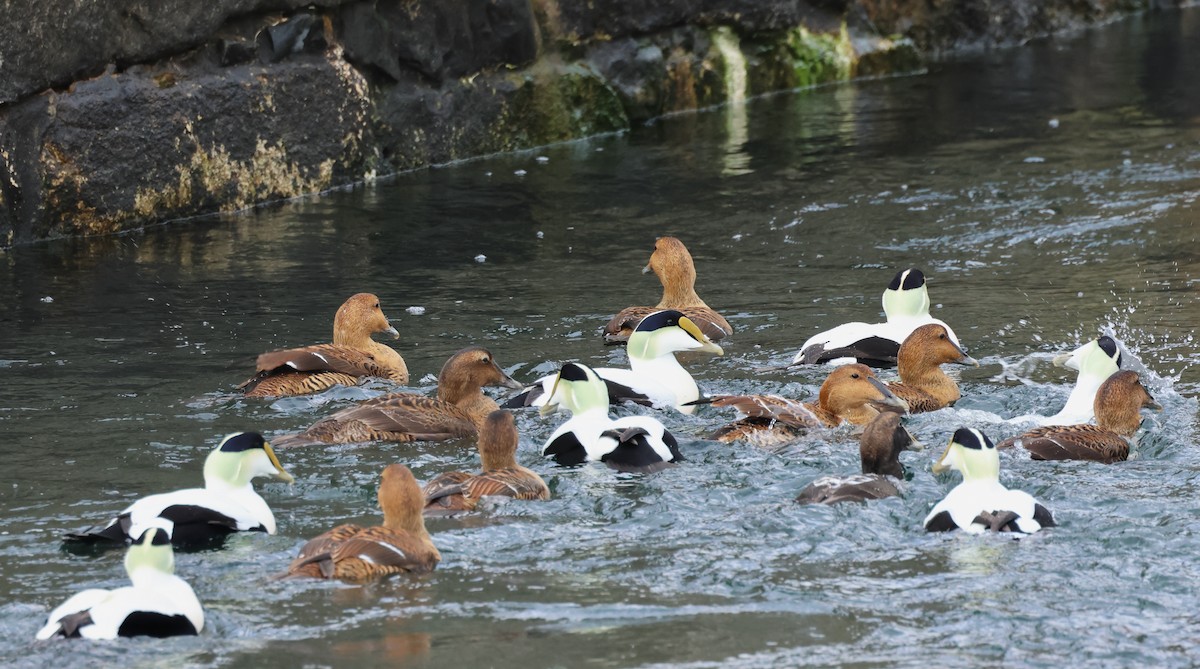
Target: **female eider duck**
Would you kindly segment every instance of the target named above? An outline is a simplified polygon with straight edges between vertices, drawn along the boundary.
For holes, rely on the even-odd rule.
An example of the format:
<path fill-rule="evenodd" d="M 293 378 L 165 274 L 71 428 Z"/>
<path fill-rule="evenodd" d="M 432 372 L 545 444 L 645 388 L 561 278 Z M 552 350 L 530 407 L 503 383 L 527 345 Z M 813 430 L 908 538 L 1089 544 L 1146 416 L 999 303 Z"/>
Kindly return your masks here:
<path fill-rule="evenodd" d="M 89 542 L 107 541 L 123 543 L 141 535 L 150 527 L 164 527 L 174 546 L 184 549 L 204 548 L 218 544 L 229 534 L 236 531 L 258 531 L 274 534 L 276 530 L 275 518 L 266 502 L 251 486 L 252 478 L 271 477 L 291 484 L 294 478 L 283 469 L 270 444 L 258 433 L 244 432 L 229 435 L 206 458 L 203 470 L 205 487 L 152 495 L 137 500 L 101 529 L 92 529 L 66 535 L 66 541 Z"/>
<path fill-rule="evenodd" d="M 196 635 L 203 629 L 204 615 L 201 605 L 189 584 L 174 574 L 174 555 L 168 533 L 162 528 L 152 527 L 145 530 L 127 551 L 123 564 L 132 585 L 111 590 L 87 589 L 69 598 L 49 614 L 48 623 L 35 635 L 39 641 L 57 637 L 97 639 L 114 639 L 120 637 L 150 636 L 160 638 L 181 635 Z"/>
<path fill-rule="evenodd" d="M 882 295 L 882 306 L 886 316 L 886 322 L 873 324 L 858 322 L 847 323 L 810 337 L 803 345 L 791 364 L 837 363 L 850 359 L 876 367 L 889 367 L 896 364 L 900 345 L 918 326 L 934 323 L 944 326 L 954 342 L 958 344 L 958 339 L 947 324 L 929 315 L 930 302 L 924 274 L 918 269 L 912 268 L 897 273 Z"/>
<path fill-rule="evenodd" d="M 630 369 L 598 368 L 593 371 L 608 385 L 610 402 L 615 403 L 629 401 L 658 408 L 674 408 L 685 414 L 692 414 L 696 408 L 687 404 L 699 398 L 699 390 L 694 379 L 676 358 L 675 352 L 696 351 L 722 355 L 724 350 L 709 339 L 692 320 L 677 310 L 656 311 L 642 320 L 629 338 L 627 347 Z M 558 376 L 552 374 L 541 378 L 523 392 L 505 402 L 504 408 L 518 408 L 528 406 L 543 406 L 550 402 L 551 389 Z"/>
<path fill-rule="evenodd" d="M 1110 336 L 1104 335 L 1083 345 L 1070 353 L 1057 356 L 1053 361 L 1054 365 L 1078 371 L 1077 379 L 1065 405 L 1056 415 L 1046 417 L 1042 416 L 1017 417 L 1014 421 L 1031 418 L 1039 425 L 1070 425 L 1090 422 L 1096 418 L 1094 408 L 1097 391 L 1105 381 L 1120 370 L 1122 355 L 1118 343 Z"/>
<path fill-rule="evenodd" d="M 932 467 L 935 474 L 951 469 L 959 471 L 964 478 L 946 497 L 935 505 L 924 521 L 924 528 L 929 532 L 961 529 L 970 533 L 980 533 L 988 530 L 1032 533 L 1055 524 L 1051 513 L 1030 495 L 1022 491 L 1008 489 L 999 482 L 999 457 L 996 448 L 989 438 L 977 429 L 961 428 L 955 432 L 942 456 Z"/>
<path fill-rule="evenodd" d="M 904 413 L 908 411 L 907 403 L 887 388 L 866 365 L 851 364 L 834 369 L 822 384 L 816 403 L 804 403 L 773 395 L 746 395 L 716 396 L 699 401 L 721 407 L 733 407 L 744 417 L 717 430 L 709 438 L 727 443 L 738 440 L 745 440 L 765 446 L 793 439 L 812 427 L 834 427 L 845 422 L 858 425 L 867 424 L 882 410 Z"/>
<path fill-rule="evenodd" d="M 861 474 L 848 477 L 829 476 L 818 479 L 804 488 L 796 498 L 796 502 L 804 504 L 820 503 L 831 504 L 847 501 L 857 502 L 901 495 L 897 483 L 904 478 L 904 469 L 899 460 L 899 454 L 904 450 L 921 451 L 924 447 L 901 423 L 901 415 L 891 412 L 878 414 L 867 426 L 860 438 Z"/>
<path fill-rule="evenodd" d="M 376 441 L 440 441 L 458 438 L 474 437 L 485 417 L 500 407 L 482 391 L 482 386 L 499 385 L 512 388 L 522 387 L 495 364 L 491 351 L 480 347 L 470 347 L 458 351 L 443 365 L 438 378 L 437 399 L 409 393 L 392 393 L 367 400 L 337 412 L 311 426 L 301 433 L 276 438 L 278 448 L 290 448 L 299 446 Z"/>
<path fill-rule="evenodd" d="M 899 350 L 897 358 L 900 381 L 886 384 L 893 393 L 907 402 L 910 413 L 929 412 L 953 405 L 961 396 L 956 382 L 941 369 L 942 364 L 951 363 L 961 365 L 978 366 L 978 362 L 963 351 L 944 326 L 937 324 L 927 324 L 917 328 L 904 341 Z"/>
<path fill-rule="evenodd" d="M 1132 438 L 1142 423 L 1141 409 L 1161 410 L 1161 406 L 1154 400 L 1142 384 L 1136 372 L 1125 370 L 1112 375 L 1100 387 L 1095 396 L 1094 411 L 1098 425 L 1083 424 L 1040 427 L 1000 443 L 997 448 L 1022 447 L 1036 460 L 1063 460 L 1068 459 L 1097 461 L 1107 464 L 1128 459 Z"/>
<path fill-rule="evenodd" d="M 718 341 L 732 333 L 732 328 L 725 318 L 710 308 L 695 292 L 696 273 L 692 257 L 682 242 L 675 237 L 661 237 L 656 240 L 655 247 L 643 272 L 653 271 L 659 279 L 663 287 L 662 298 L 656 307 L 628 307 L 614 316 L 604 328 L 604 340 L 609 343 L 622 343 L 627 341 L 640 321 L 648 315 L 658 310 L 671 309 L 679 311 L 688 317 L 713 341 Z"/>
<path fill-rule="evenodd" d="M 550 393 L 551 403 L 541 410 L 548 414 L 554 405 L 564 407 L 572 413 L 572 417 L 553 432 L 544 445 L 542 453 L 563 465 L 577 465 L 589 461 L 599 461 L 618 471 L 646 473 L 657 471 L 683 460 L 675 437 L 657 420 L 648 416 L 631 416 L 613 420 L 608 415 L 609 391 L 604 381 L 589 367 L 576 363 L 567 363 L 556 376 Z"/>
<path fill-rule="evenodd" d="M 399 335 L 381 310 L 379 299 L 373 294 L 359 293 L 346 300 L 335 315 L 333 342 L 265 353 L 258 356 L 256 375 L 238 386 L 247 396 L 256 397 L 294 396 L 323 391 L 337 384 L 354 385 L 364 378 L 377 377 L 407 385 L 410 376 L 405 361 L 394 349 L 371 339 L 373 333 L 387 333 L 398 339 Z"/>
<path fill-rule="evenodd" d="M 309 541 L 302 547 L 298 556 L 288 568 L 287 575 L 360 582 L 400 573 L 423 574 L 433 570 L 442 558 L 426 530 L 422 513 L 424 498 L 419 485 L 408 468 L 399 464 L 392 464 L 384 469 L 377 495 L 384 518 L 383 525 L 366 528 L 351 524 L 340 525 Z"/>
<path fill-rule="evenodd" d="M 509 411 L 497 410 L 488 415 L 479 433 L 478 448 L 481 458 L 482 472 L 475 474 L 459 471 L 449 472 L 439 475 L 427 483 L 423 489 L 425 501 L 424 513 L 428 515 L 443 514 L 474 510 L 484 496 L 500 496 L 523 500 L 546 500 L 550 498 L 549 488 L 538 474 L 518 464 L 515 457 L 518 444 L 518 433 L 513 416 Z"/>

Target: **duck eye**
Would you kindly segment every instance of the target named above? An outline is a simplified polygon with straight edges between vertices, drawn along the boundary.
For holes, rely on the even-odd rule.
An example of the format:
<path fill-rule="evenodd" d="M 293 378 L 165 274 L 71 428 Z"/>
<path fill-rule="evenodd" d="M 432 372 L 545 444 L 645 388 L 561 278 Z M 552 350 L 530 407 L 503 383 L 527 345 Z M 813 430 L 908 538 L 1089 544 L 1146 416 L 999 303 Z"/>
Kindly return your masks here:
<path fill-rule="evenodd" d="M 851 373 L 851 378 L 858 379 L 856 378 L 860 378 L 860 375 L 857 373 L 853 373 L 852 375 Z"/>
<path fill-rule="evenodd" d="M 378 309 L 380 308 L 380 304 L 378 302 L 373 305 L 373 308 Z"/>
<path fill-rule="evenodd" d="M 486 357 L 481 358 L 481 363 L 483 364 L 487 364 L 490 362 L 489 358 L 485 356 Z"/>
<path fill-rule="evenodd" d="M 943 333 L 939 335 L 939 339 L 945 340 L 946 339 L 946 335 Z"/>

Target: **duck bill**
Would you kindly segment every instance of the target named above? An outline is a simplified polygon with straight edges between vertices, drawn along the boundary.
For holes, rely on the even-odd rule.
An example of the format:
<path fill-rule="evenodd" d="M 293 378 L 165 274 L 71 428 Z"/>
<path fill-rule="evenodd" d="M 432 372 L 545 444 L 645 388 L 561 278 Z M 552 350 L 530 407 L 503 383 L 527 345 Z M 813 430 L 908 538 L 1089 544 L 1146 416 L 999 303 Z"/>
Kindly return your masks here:
<path fill-rule="evenodd" d="M 1066 353 L 1055 356 L 1052 360 L 1052 364 L 1057 367 L 1067 367 L 1067 363 L 1072 357 L 1074 353 Z"/>
<path fill-rule="evenodd" d="M 917 440 L 913 434 L 906 428 L 903 428 L 905 432 L 910 440 L 909 444 L 906 448 L 911 451 L 924 451 L 925 447 L 923 443 Z"/>
<path fill-rule="evenodd" d="M 979 367 L 980 365 L 978 361 L 972 357 L 968 355 L 962 347 L 956 344 L 953 344 L 960 355 L 959 359 L 954 362 L 957 364 L 967 366 Z"/>
<path fill-rule="evenodd" d="M 882 411 L 897 411 L 900 413 L 908 413 L 910 409 L 909 404 L 903 399 L 895 395 L 887 386 L 877 379 L 872 377 L 866 380 L 873 386 L 883 395 L 882 399 L 871 400 L 869 404 Z"/>
<path fill-rule="evenodd" d="M 951 438 L 940 458 L 933 464 L 932 469 L 933 473 L 938 474 L 942 473 L 950 469 L 950 465 L 948 461 L 954 444 L 953 438 Z"/>
<path fill-rule="evenodd" d="M 561 379 L 561 373 L 556 377 L 549 393 L 545 404 L 539 408 L 539 416 L 545 417 L 558 409 L 556 397 Z"/>
<path fill-rule="evenodd" d="M 1149 399 L 1143 406 L 1143 408 L 1155 411 L 1163 411 L 1163 406 L 1159 403 L 1153 399 Z"/>
<path fill-rule="evenodd" d="M 522 389 L 526 386 L 514 379 L 497 366 L 494 365 L 501 378 L 495 384 L 493 384 L 512 389 Z"/>
<path fill-rule="evenodd" d="M 390 335 L 394 339 L 399 339 L 400 335 L 397 329 L 389 323 L 388 327 L 380 332 Z"/>
<path fill-rule="evenodd" d="M 718 356 L 723 355 L 723 349 L 718 345 L 710 340 L 690 318 L 684 316 L 679 319 L 679 326 L 695 339 L 701 346 L 694 350 L 704 351 Z"/>
<path fill-rule="evenodd" d="M 276 455 L 273 449 L 269 443 L 264 443 L 263 447 L 271 463 L 276 469 L 276 473 L 275 478 L 289 484 L 294 482 L 294 478 L 283 468 Z"/>
<path fill-rule="evenodd" d="M 642 268 L 642 272 L 643 274 L 647 274 L 652 272 L 652 268 L 650 264 L 648 264 Z"/>

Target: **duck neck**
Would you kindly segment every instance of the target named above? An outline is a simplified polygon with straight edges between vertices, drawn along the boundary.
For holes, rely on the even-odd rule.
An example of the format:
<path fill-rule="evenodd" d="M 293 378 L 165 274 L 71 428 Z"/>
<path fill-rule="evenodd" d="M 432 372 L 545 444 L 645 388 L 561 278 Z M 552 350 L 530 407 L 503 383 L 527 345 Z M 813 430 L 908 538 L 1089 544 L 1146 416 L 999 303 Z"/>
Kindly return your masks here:
<path fill-rule="evenodd" d="M 1068 416 L 1066 415 L 1082 417 L 1078 422 L 1089 422 L 1094 416 L 1094 400 L 1097 392 L 1107 377 L 1101 379 L 1098 375 L 1080 373 L 1069 397 L 1059 415 Z"/>
<path fill-rule="evenodd" d="M 699 392 L 698 387 L 690 374 L 678 361 L 672 352 L 658 357 L 649 359 L 630 358 L 630 368 L 637 374 L 646 378 L 651 379 L 674 392 L 677 406 L 699 399 Z M 693 407 L 681 407 L 682 410 Z"/>
<path fill-rule="evenodd" d="M 659 277 L 663 287 L 663 295 L 656 309 L 679 309 L 687 307 L 703 307 L 707 306 L 695 291 L 695 284 L 696 276 L 694 268 L 689 265 L 664 268 Z"/>
<path fill-rule="evenodd" d="M 483 471 L 488 471 L 513 468 L 517 466 L 515 455 L 515 451 L 495 451 L 490 450 L 481 450 L 481 464 Z"/>
<path fill-rule="evenodd" d="M 925 391 L 943 404 L 949 404 L 957 401 L 961 396 L 956 382 L 942 370 L 940 364 L 932 364 L 925 360 L 919 358 L 901 357 L 898 361 L 898 371 L 901 381 L 905 385 Z"/>
<path fill-rule="evenodd" d="M 904 470 L 898 459 L 898 454 L 889 450 L 885 453 L 866 448 L 861 448 L 860 453 L 863 474 L 874 474 L 891 476 L 901 480 L 904 476 Z"/>
<path fill-rule="evenodd" d="M 1097 424 L 1101 428 L 1110 431 L 1127 438 L 1132 437 L 1140 427 L 1142 420 L 1139 406 L 1120 406 L 1114 410 L 1110 407 L 1105 407 L 1105 411 L 1096 413 Z"/>

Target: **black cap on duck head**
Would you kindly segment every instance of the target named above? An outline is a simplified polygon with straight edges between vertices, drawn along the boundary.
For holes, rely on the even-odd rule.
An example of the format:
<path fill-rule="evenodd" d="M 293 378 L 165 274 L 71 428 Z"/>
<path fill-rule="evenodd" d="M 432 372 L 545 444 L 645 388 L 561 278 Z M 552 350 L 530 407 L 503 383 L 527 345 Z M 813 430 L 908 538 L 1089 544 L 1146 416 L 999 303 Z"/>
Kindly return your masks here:
<path fill-rule="evenodd" d="M 654 331 L 662 328 L 679 325 L 679 321 L 684 315 L 680 312 L 676 310 L 662 310 L 651 314 L 645 317 L 636 327 L 634 331 L 647 332 Z"/>
<path fill-rule="evenodd" d="M 261 434 L 254 432 L 242 432 L 229 435 L 224 439 L 219 448 L 220 452 L 231 453 L 242 452 L 255 449 L 263 449 L 265 441 Z"/>
<path fill-rule="evenodd" d="M 902 271 L 896 274 L 888 286 L 888 290 L 908 290 L 918 288 L 925 283 L 925 278 L 921 270 L 913 268 Z"/>
<path fill-rule="evenodd" d="M 158 527 L 152 527 L 144 531 L 141 536 L 134 543 L 145 545 L 153 545 L 157 546 L 170 545 L 170 537 L 165 529 Z"/>
<path fill-rule="evenodd" d="M 995 449 L 994 444 L 987 435 L 978 430 L 967 428 L 959 428 L 953 436 L 953 441 L 957 443 L 965 448 L 978 450 L 991 449 Z"/>
<path fill-rule="evenodd" d="M 1114 360 L 1119 369 L 1122 361 L 1118 345 L 1112 337 L 1104 335 L 1097 340 L 1099 346 L 1109 358 Z"/>
<path fill-rule="evenodd" d="M 564 381 L 587 381 L 588 377 L 585 370 L 581 365 L 574 363 L 565 363 L 561 369 L 559 375 L 560 379 Z"/>

